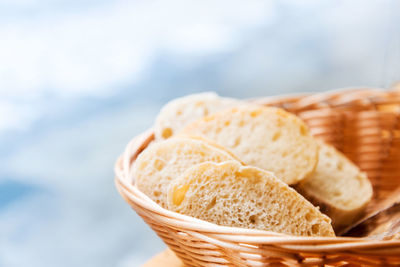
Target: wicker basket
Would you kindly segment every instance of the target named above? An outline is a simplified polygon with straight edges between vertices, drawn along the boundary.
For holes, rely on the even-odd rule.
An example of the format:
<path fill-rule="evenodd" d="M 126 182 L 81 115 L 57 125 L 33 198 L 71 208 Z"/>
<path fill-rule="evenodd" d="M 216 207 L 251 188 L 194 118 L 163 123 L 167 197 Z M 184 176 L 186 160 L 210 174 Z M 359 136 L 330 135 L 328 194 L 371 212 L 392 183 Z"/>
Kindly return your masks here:
<path fill-rule="evenodd" d="M 132 164 L 138 155 L 155 138 L 151 130 L 132 140 L 116 164 L 116 185 L 121 195 L 144 220 L 182 260 L 187 266 L 320 266 L 324 265 L 335 266 L 400 266 L 400 240 L 375 240 L 364 238 L 339 237 L 335 238 L 305 237 L 298 237 L 264 231 L 220 226 L 163 209 L 132 185 L 130 172 Z M 367 172 L 374 187 L 374 199 L 367 209 L 372 210 L 400 186 L 400 91 L 386 91 L 378 89 L 351 89 L 326 93 L 291 97 L 281 97 L 257 99 L 252 101 L 267 105 L 279 106 L 301 117 L 309 126 L 314 135 L 331 143 L 341 150 L 363 170 Z"/>

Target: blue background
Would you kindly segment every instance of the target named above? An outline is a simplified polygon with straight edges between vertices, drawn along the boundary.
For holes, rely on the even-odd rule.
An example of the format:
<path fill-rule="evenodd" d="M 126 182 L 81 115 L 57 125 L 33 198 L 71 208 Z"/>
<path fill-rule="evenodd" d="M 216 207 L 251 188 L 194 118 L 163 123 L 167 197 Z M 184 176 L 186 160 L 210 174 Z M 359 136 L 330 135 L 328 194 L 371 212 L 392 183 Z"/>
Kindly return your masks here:
<path fill-rule="evenodd" d="M 341 87 L 358 85 L 387 87 L 400 79 L 400 2 L 395 0 L 369 1 L 296 1 L 292 0 L 270 1 L 180 1 L 174 0 L 128 1 L 2 0 L 0 4 L 0 266 L 139 266 L 165 246 L 118 195 L 113 182 L 113 164 L 130 138 L 150 127 L 161 106 L 172 98 L 200 91 L 215 91 L 224 96 L 251 97 L 302 92 L 317 92 Z"/>

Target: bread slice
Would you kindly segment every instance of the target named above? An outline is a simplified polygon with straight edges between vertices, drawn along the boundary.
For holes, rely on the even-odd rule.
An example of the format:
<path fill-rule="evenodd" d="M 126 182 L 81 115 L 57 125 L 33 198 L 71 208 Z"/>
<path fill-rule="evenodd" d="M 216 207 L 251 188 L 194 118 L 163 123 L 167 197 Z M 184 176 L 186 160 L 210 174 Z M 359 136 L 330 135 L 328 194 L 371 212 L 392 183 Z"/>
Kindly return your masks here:
<path fill-rule="evenodd" d="M 166 207 L 166 200 L 167 188 L 170 182 L 188 168 L 195 164 L 207 161 L 221 162 L 228 160 L 236 160 L 234 156 L 225 151 L 213 146 L 205 141 L 192 139 L 188 137 L 183 137 L 175 138 L 175 137 L 152 144 L 141 153 L 136 160 L 132 168 L 132 176 L 136 185 L 139 189 L 162 207 Z"/>
<path fill-rule="evenodd" d="M 178 178 L 171 182 L 168 191 L 168 209 L 220 225 L 264 230 L 300 236 L 335 236 L 330 223 L 330 219 L 322 213 L 293 189 L 278 179 L 271 173 L 255 167 L 242 165 L 236 161 L 228 161 L 220 163 L 206 162 L 194 166 L 188 169 Z"/>
<path fill-rule="evenodd" d="M 313 203 L 321 207 L 321 211 L 328 215 L 332 220 L 333 226 L 336 232 L 340 232 L 342 228 L 349 225 L 357 220 L 368 203 L 371 199 L 373 192 L 371 184 L 365 173 L 361 172 L 357 166 L 351 162 L 348 158 L 338 151 L 332 146 L 325 143 L 319 139 L 319 161 L 315 171 L 308 177 L 298 184 L 296 188 L 299 192 Z"/>
<path fill-rule="evenodd" d="M 255 166 L 265 170 L 274 172 L 276 176 L 288 184 L 294 184 L 300 181 L 311 173 L 317 164 L 318 148 L 316 141 L 310 134 L 308 128 L 303 121 L 294 115 L 287 112 L 281 109 L 254 105 L 243 105 L 221 111 L 193 122 L 186 126 L 181 132 L 185 134 L 201 136 L 210 139 L 232 151 L 236 155 L 246 164 Z"/>
<path fill-rule="evenodd" d="M 242 102 L 234 99 L 219 97 L 215 92 L 207 92 L 205 93 L 194 94 L 175 99 L 165 105 L 161 110 L 156 119 L 154 127 L 155 135 L 156 139 L 167 139 L 177 132 L 188 123 L 194 120 L 213 113 L 222 109 L 237 105 Z"/>

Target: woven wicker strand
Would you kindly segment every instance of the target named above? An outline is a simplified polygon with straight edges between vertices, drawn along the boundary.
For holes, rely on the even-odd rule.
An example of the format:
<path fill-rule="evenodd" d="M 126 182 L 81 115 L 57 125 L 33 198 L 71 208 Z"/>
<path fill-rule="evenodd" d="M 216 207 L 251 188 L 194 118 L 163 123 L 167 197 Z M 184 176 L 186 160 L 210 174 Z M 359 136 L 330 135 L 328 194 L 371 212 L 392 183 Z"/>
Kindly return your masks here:
<path fill-rule="evenodd" d="M 128 145 L 124 153 L 118 160 L 115 167 L 117 189 L 125 200 L 182 260 L 188 266 L 334 266 L 400 266 L 400 240 L 376 240 L 365 238 L 341 237 L 332 238 L 316 237 L 299 237 L 265 231 L 221 226 L 163 209 L 136 188 L 133 183 L 131 172 L 132 164 L 136 158 L 154 139 L 154 133 L 150 130 L 134 138 Z M 314 135 L 334 145 L 356 163 L 361 169 L 367 173 L 374 187 L 374 199 L 367 208 L 367 212 L 376 209 L 381 201 L 387 198 L 400 187 L 400 90 L 387 91 L 378 89 L 348 89 L 326 93 L 295 96 L 266 98 L 251 100 L 259 104 L 281 107 L 297 115 L 307 123 Z"/>

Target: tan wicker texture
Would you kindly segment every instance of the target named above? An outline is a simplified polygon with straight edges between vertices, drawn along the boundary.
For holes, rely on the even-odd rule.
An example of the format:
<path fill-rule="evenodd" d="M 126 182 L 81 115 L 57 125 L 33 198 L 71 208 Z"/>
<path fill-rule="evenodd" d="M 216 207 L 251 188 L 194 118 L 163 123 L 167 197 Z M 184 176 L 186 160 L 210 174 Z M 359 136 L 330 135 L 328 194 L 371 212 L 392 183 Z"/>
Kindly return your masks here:
<path fill-rule="evenodd" d="M 151 130 L 131 140 L 124 153 L 118 160 L 115 167 L 117 188 L 125 200 L 183 261 L 187 266 L 351 266 L 400 266 L 400 240 L 374 240 L 363 238 L 338 237 L 334 238 L 319 238 L 297 237 L 263 231 L 219 226 L 163 209 L 138 190 L 132 183 L 130 173 L 132 164 L 137 156 L 154 138 Z M 374 187 L 374 199 L 368 207 L 368 211 L 374 210 L 382 200 L 387 198 L 400 187 L 400 91 L 387 91 L 376 89 L 351 89 L 319 94 L 285 97 L 264 98 L 253 101 L 267 105 L 279 106 L 298 115 L 309 125 L 313 134 L 331 143 L 341 150 L 363 170 L 367 172 Z"/>

